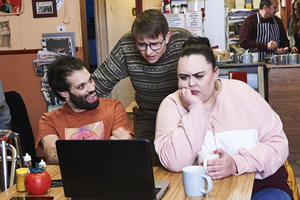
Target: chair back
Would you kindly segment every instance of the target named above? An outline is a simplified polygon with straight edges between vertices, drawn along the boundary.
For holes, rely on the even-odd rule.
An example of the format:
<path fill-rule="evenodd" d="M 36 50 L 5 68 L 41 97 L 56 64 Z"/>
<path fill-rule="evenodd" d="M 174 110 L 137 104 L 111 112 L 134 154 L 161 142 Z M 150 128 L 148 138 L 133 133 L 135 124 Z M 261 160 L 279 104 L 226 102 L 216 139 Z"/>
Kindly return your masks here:
<path fill-rule="evenodd" d="M 11 116 L 11 130 L 19 134 L 19 139 L 20 137 L 22 151 L 20 151 L 24 154 L 20 156 L 24 156 L 27 152 L 32 158 L 32 163 L 40 162 L 39 161 L 39 160 L 36 156 L 33 133 L 30 122 L 28 116 L 27 110 L 23 100 L 20 94 L 14 91 L 4 92 L 6 102 L 10 110 Z"/>
<path fill-rule="evenodd" d="M 298 189 L 295 176 L 294 172 L 288 160 L 286 160 L 284 164 L 285 167 L 288 174 L 288 178 L 287 183 L 292 191 L 293 191 L 293 199 L 296 200 L 300 200 L 299 192 Z"/>

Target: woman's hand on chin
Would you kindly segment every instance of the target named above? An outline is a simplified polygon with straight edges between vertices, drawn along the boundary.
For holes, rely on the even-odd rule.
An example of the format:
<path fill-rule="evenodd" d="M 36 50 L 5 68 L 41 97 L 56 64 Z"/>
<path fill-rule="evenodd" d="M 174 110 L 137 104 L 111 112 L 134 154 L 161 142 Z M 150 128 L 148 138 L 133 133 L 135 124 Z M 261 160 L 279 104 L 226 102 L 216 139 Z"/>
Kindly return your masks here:
<path fill-rule="evenodd" d="M 179 96 L 181 100 L 182 104 L 184 107 L 184 108 L 188 110 L 188 107 L 193 104 L 198 103 L 202 103 L 203 105 L 203 101 L 200 98 L 193 94 L 192 93 L 190 89 L 188 88 L 179 88 Z"/>

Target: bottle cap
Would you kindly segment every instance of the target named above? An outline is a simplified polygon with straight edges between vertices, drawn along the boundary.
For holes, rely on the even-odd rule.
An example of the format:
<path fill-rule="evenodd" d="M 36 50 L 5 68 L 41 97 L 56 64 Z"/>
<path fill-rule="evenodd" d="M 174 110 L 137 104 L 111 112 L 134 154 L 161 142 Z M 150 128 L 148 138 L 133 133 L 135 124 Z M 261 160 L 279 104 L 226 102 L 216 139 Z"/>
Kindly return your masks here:
<path fill-rule="evenodd" d="M 17 169 L 16 170 L 16 174 L 28 174 L 28 168 L 19 168 Z"/>
<path fill-rule="evenodd" d="M 31 157 L 27 152 L 26 155 L 23 157 L 24 161 L 31 161 Z"/>
<path fill-rule="evenodd" d="M 44 162 L 42 158 L 41 161 L 40 160 L 39 166 L 44 167 L 46 167 L 46 163 L 45 160 Z"/>

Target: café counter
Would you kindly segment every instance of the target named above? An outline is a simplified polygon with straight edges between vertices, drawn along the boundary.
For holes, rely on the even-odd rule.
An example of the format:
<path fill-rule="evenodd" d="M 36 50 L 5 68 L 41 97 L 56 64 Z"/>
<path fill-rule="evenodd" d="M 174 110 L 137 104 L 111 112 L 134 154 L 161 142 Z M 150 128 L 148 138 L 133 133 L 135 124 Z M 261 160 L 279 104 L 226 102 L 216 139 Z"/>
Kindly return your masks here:
<path fill-rule="evenodd" d="M 300 63 L 295 65 L 267 65 L 268 73 L 268 87 L 269 103 L 271 106 L 280 117 L 283 123 L 284 130 L 286 134 L 289 141 L 289 159 L 296 160 L 300 160 L 300 150 L 299 146 L 300 142 L 300 119 L 299 121 L 300 112 Z"/>
<path fill-rule="evenodd" d="M 170 185 L 168 189 L 162 199 L 163 200 L 186 200 L 195 199 L 200 200 L 204 199 L 215 200 L 222 200 L 226 199 L 235 200 L 250 200 L 253 186 L 255 173 L 243 174 L 244 175 L 235 176 L 233 175 L 223 179 L 217 180 L 213 180 L 213 187 L 212 191 L 205 196 L 201 197 L 189 197 L 185 195 L 184 188 L 182 181 L 182 173 L 174 173 L 167 170 L 162 167 L 153 167 L 154 177 L 156 181 L 169 181 Z M 30 194 L 27 192 L 16 192 L 16 184 L 0 194 L 0 200 L 8 200 L 12 197 L 16 197 L 35 196 Z M 39 196 L 53 196 L 54 200 L 58 200 L 67 199 L 64 195 L 63 187 L 53 187 L 45 194 Z M 47 171 L 50 175 L 52 180 L 55 179 L 61 179 L 61 176 L 59 166 L 55 165 L 47 165 Z"/>

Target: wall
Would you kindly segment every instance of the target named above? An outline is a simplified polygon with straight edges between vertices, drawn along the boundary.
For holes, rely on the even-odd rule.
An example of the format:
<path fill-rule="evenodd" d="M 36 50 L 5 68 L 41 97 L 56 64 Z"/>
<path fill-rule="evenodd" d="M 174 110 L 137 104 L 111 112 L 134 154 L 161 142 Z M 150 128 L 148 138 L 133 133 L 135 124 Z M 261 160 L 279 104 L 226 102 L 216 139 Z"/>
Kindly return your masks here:
<path fill-rule="evenodd" d="M 11 49 L 15 50 L 18 49 L 37 49 L 41 48 L 41 40 L 40 40 L 42 33 L 57 33 L 57 25 L 66 25 L 66 32 L 75 32 L 75 40 L 76 46 L 82 46 L 81 35 L 81 28 L 79 6 L 79 0 L 65 0 L 64 6 L 63 4 L 57 13 L 57 17 L 45 18 L 33 18 L 32 4 L 31 0 L 23 0 L 24 7 L 24 11 L 21 15 L 17 16 L 0 16 L 0 21 L 5 21 L 9 20 L 10 25 L 11 39 Z M 64 24 L 63 20 L 65 16 L 65 11 L 66 11 L 70 19 L 70 21 L 68 24 Z M 65 3 L 67 8 L 66 10 L 65 9 Z"/>
<path fill-rule="evenodd" d="M 46 103 L 41 91 L 41 87 L 40 76 L 36 76 L 33 65 L 33 61 L 36 57 L 37 50 L 42 48 L 41 45 L 41 37 L 42 33 L 55 33 L 57 25 L 66 25 L 66 32 L 75 32 L 75 42 L 77 51 L 76 56 L 82 58 L 81 23 L 80 21 L 79 0 L 65 0 L 67 7 L 68 14 L 70 18 L 70 24 L 63 24 L 63 19 L 65 16 L 64 4 L 58 12 L 58 16 L 54 18 L 33 18 L 32 7 L 32 1 L 28 0 L 24 0 L 24 12 L 18 16 L 0 16 L 0 21 L 4 21 L 9 20 L 10 24 L 11 40 L 11 49 L 0 49 L 0 76 L 3 85 L 4 91 L 16 91 L 21 94 L 27 108 L 34 135 L 35 136 L 38 132 L 38 121 L 43 112 L 46 112 Z"/>

